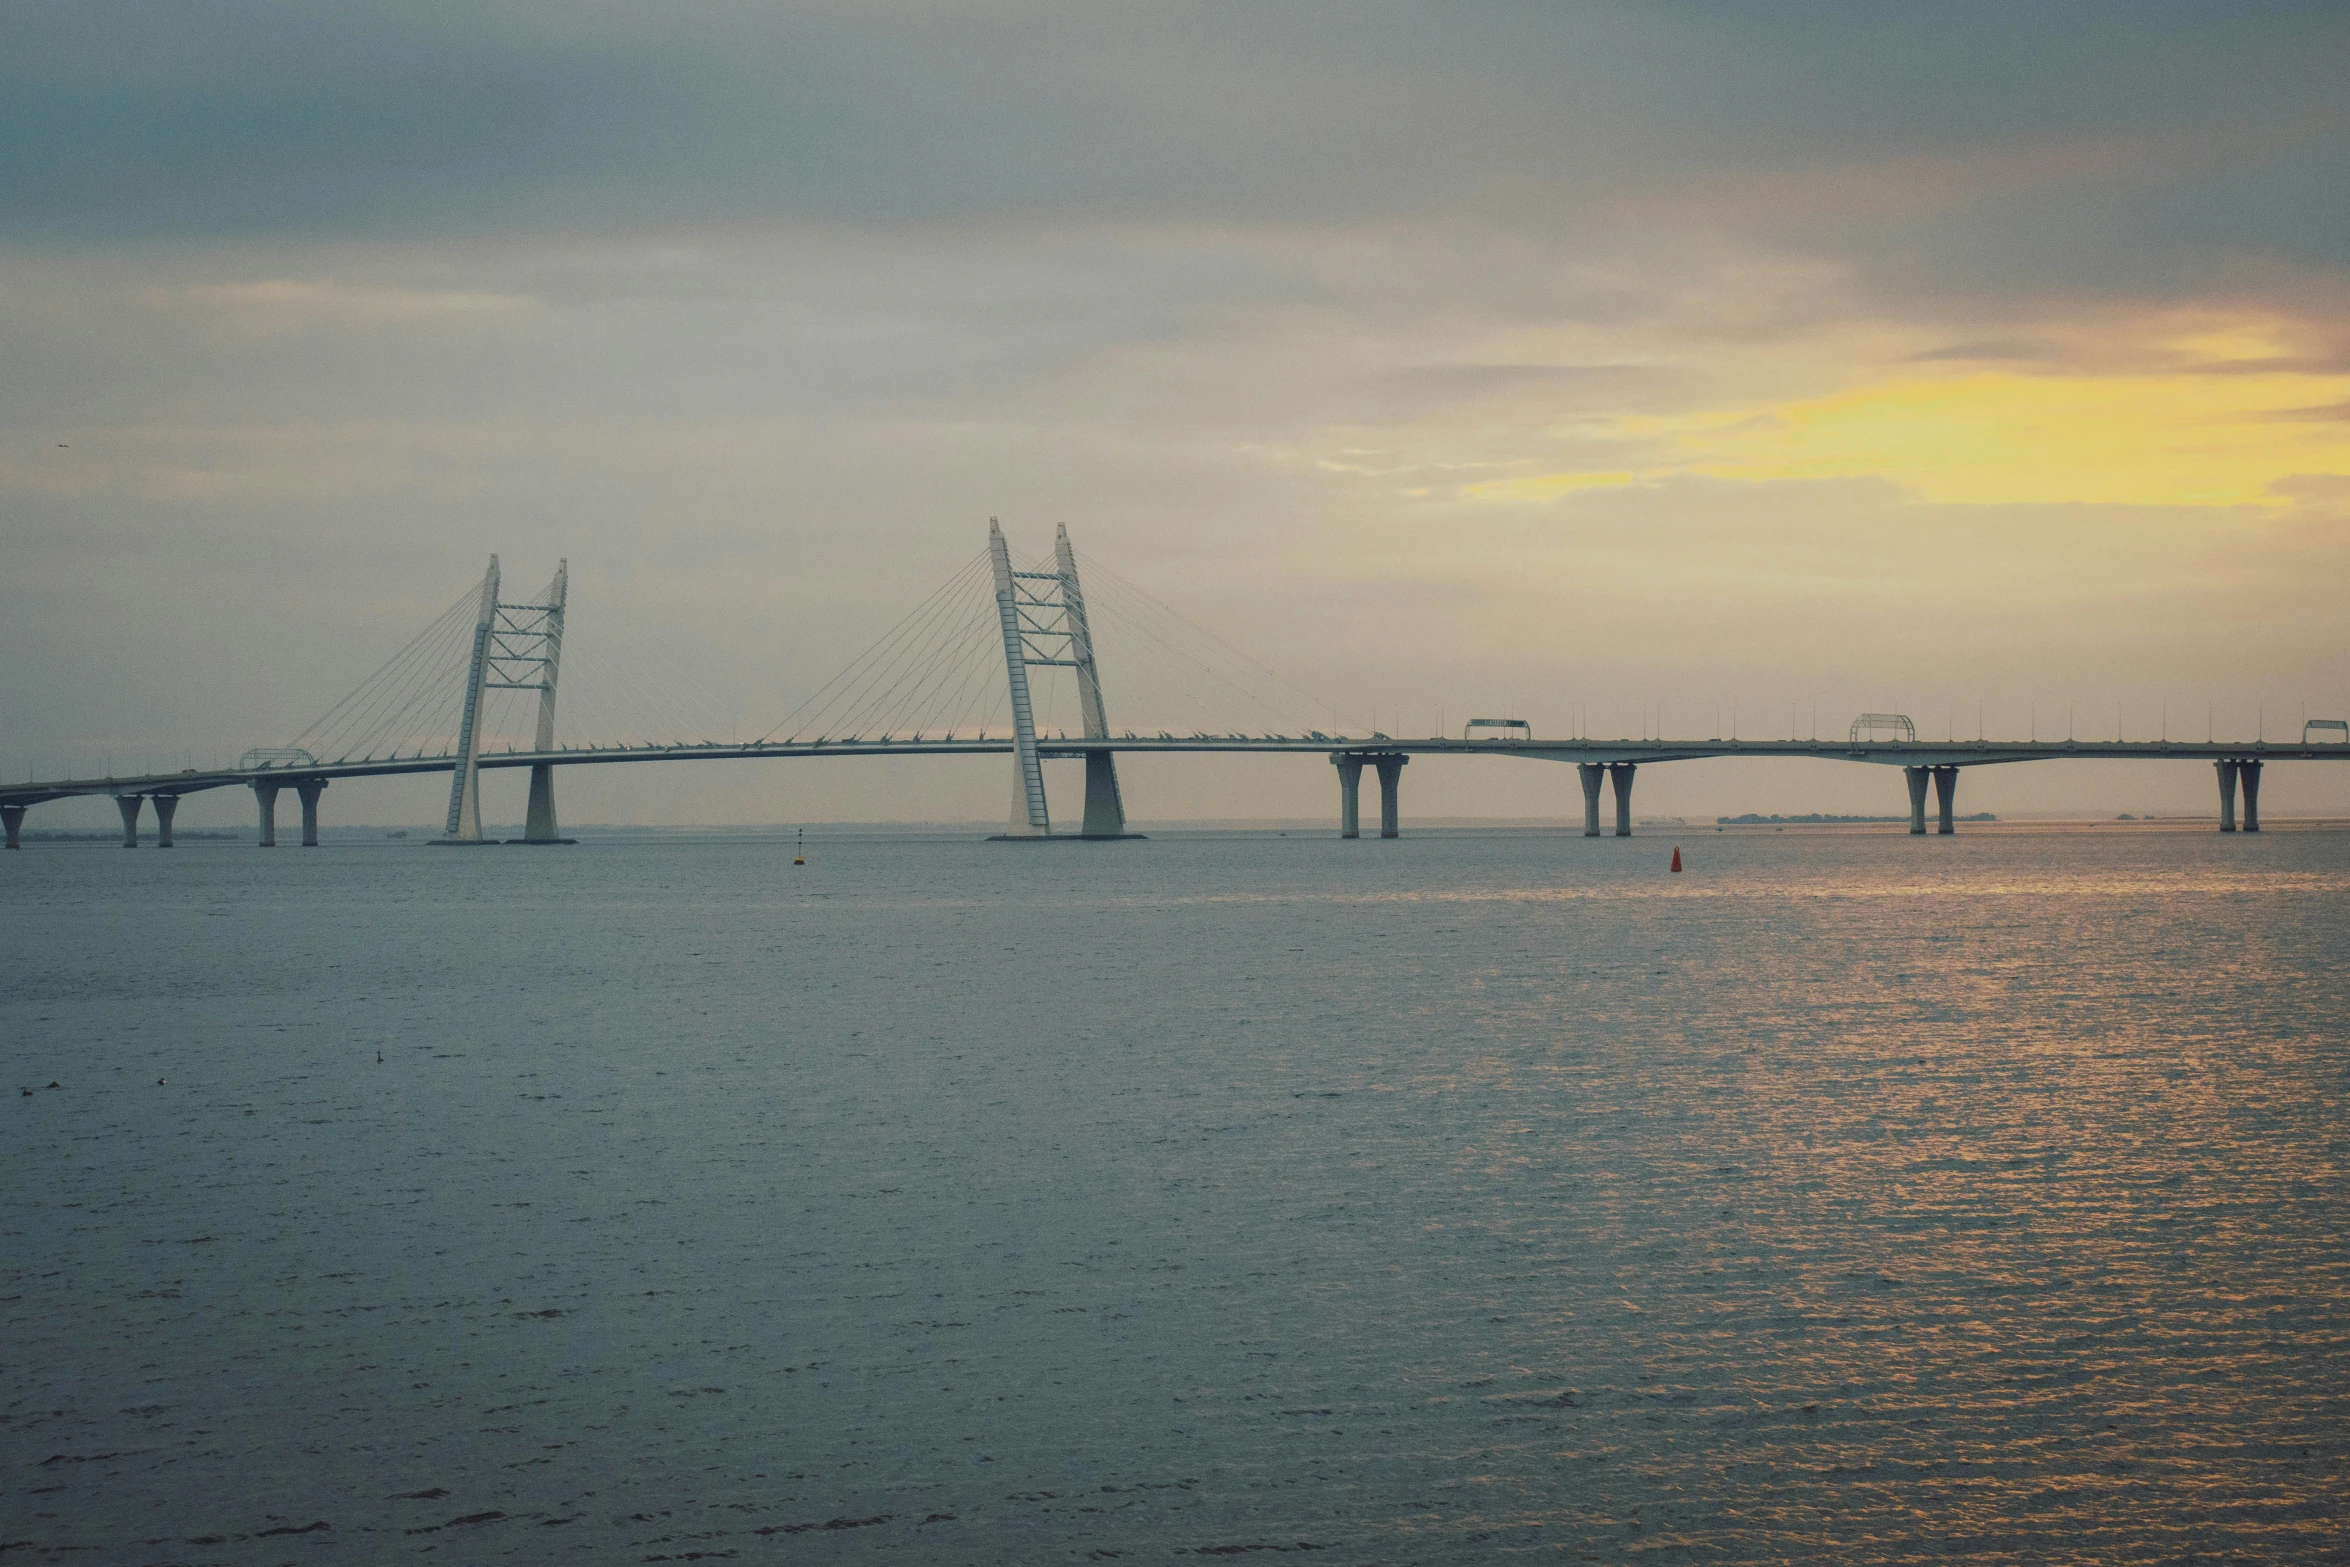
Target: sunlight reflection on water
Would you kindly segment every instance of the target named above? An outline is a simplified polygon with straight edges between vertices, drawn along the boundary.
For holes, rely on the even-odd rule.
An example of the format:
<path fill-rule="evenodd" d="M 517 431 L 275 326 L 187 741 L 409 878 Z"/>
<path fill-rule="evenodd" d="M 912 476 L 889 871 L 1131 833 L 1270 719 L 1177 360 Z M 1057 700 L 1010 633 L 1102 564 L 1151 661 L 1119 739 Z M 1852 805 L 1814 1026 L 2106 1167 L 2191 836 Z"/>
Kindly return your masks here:
<path fill-rule="evenodd" d="M 1385 843 L 1232 835 L 1040 850 L 949 841 L 823 840 L 796 873 L 784 839 L 594 840 L 567 854 L 462 855 L 384 844 L 262 856 L 226 844 L 139 855 L 51 848 L 0 865 L 13 943 L 0 990 L 0 1058 L 23 1086 L 5 1152 L 5 1538 L 99 1562 L 175 1559 L 196 1539 L 243 1557 L 681 1558 L 692 1552 L 999 1561 L 1327 1546 L 1317 1560 L 1472 1561 L 1523 1551 L 1755 1560 L 2322 1554 L 2340 1534 L 2350 1408 L 2343 1175 L 2350 836 L 1687 837 L 1688 874 L 1662 872 L 1666 842 L 1461 832 Z"/>

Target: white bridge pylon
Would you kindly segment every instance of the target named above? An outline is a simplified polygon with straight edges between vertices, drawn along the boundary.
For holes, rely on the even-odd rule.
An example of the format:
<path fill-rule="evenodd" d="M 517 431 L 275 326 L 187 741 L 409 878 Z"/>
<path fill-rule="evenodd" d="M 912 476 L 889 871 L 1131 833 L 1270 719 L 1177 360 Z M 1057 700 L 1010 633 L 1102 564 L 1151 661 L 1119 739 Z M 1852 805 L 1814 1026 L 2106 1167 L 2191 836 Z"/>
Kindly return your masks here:
<path fill-rule="evenodd" d="M 1110 739 L 1089 624 L 1074 554 L 1065 524 L 1057 528 L 1054 572 L 1016 570 L 998 520 L 989 519 L 989 552 L 1005 657 L 1015 744 L 1012 798 L 1006 838 L 1021 839 L 1052 836 L 1028 673 L 1032 667 L 1067 667 L 1076 671 L 1083 735 L 1090 740 Z M 1129 837 L 1112 752 L 1089 750 L 1084 756 L 1086 791 L 1080 836 L 1093 840 Z"/>
<path fill-rule="evenodd" d="M 480 817 L 479 770 L 487 690 L 536 690 L 540 695 L 535 742 L 538 754 L 552 751 L 557 688 L 567 595 L 567 561 L 563 561 L 538 603 L 501 603 L 499 557 L 492 555 L 482 586 L 459 724 L 455 760 L 443 844 L 484 843 Z M 561 843 L 553 794 L 553 765 L 539 762 L 531 766 L 525 837 L 527 843 Z"/>

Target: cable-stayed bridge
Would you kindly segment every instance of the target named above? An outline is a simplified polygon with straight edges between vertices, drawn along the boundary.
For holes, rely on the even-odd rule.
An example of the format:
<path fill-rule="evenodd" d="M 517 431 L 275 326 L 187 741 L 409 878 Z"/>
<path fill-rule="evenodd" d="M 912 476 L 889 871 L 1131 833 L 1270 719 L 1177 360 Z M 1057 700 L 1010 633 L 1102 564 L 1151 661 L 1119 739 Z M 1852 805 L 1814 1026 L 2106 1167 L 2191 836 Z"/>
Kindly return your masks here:
<path fill-rule="evenodd" d="M 2061 758 L 2212 761 L 2221 799 L 2220 829 L 2256 831 L 2262 767 L 2275 760 L 2350 760 L 2350 727 L 2335 719 L 2307 723 L 2298 742 L 1923 741 L 1903 714 L 1862 714 L 1843 740 L 1539 739 L 1518 719 L 1474 719 L 1458 738 L 1354 735 L 1312 727 L 1324 704 L 1091 560 L 1097 593 L 1090 606 L 1065 526 L 1048 557 L 1020 559 L 992 520 L 986 547 L 856 660 L 755 740 L 558 742 L 558 692 L 579 706 L 578 673 L 564 674 L 568 567 L 537 593 L 506 599 L 499 563 L 349 695 L 285 745 L 247 750 L 233 767 L 0 785 L 0 818 L 11 850 L 30 806 L 66 797 L 111 796 L 121 810 L 126 847 L 136 847 L 142 808 L 154 806 L 160 846 L 169 847 L 180 797 L 223 787 L 250 787 L 258 805 L 261 846 L 275 846 L 277 800 L 289 788 L 300 802 L 302 844 L 316 845 L 321 795 L 335 779 L 446 772 L 451 779 L 442 844 L 481 844 L 481 773 L 529 769 L 524 844 L 561 843 L 554 775 L 562 767 L 699 760 L 993 754 L 1011 759 L 1009 839 L 1117 839 L 1128 835 L 1116 758 L 1147 753 L 1312 753 L 1328 757 L 1339 783 L 1339 834 L 1360 837 L 1360 777 L 1369 768 L 1379 785 L 1380 837 L 1399 836 L 1400 775 L 1413 755 L 1470 754 L 1573 763 L 1582 790 L 1585 836 L 1601 836 L 1604 799 L 1612 793 L 1615 836 L 1631 836 L 1633 782 L 1639 766 L 1708 757 L 1812 757 L 1901 767 L 1908 790 L 1911 834 L 1926 834 L 1931 792 L 1941 834 L 1954 832 L 1957 776 L 1964 767 Z M 1194 717 L 1187 729 L 1113 730 L 1097 632 L 1112 624 L 1139 673 L 1177 692 Z M 1055 832 L 1042 762 L 1082 760 L 1085 786 L 1078 832 Z"/>

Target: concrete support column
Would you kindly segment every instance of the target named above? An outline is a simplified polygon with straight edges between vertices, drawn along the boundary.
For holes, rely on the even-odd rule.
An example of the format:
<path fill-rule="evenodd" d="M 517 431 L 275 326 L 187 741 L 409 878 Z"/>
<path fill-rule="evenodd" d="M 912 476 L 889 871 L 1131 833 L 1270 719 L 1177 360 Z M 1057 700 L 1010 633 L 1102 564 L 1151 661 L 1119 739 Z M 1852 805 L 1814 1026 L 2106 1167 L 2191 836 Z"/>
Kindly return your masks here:
<path fill-rule="evenodd" d="M 1601 836 L 1600 813 L 1604 769 L 1600 764 L 1584 763 L 1576 765 L 1584 797 L 1584 837 Z"/>
<path fill-rule="evenodd" d="M 2239 764 L 2239 774 L 2243 791 L 2243 816 L 2242 831 L 2249 833 L 2261 832 L 2258 810 L 2259 790 L 2263 763 L 2257 760 L 2247 760 Z"/>
<path fill-rule="evenodd" d="M 4 826 L 6 850 L 20 850 L 20 830 L 27 806 L 0 806 L 0 826 Z"/>
<path fill-rule="evenodd" d="M 124 847 L 129 850 L 137 848 L 138 823 L 144 797 L 136 795 L 116 796 L 116 802 L 121 813 L 124 829 Z"/>
<path fill-rule="evenodd" d="M 1614 835 L 1620 837 L 1632 836 L 1632 817 L 1631 806 L 1633 782 L 1636 764 L 1626 762 L 1606 764 L 1615 795 L 1615 820 Z"/>
<path fill-rule="evenodd" d="M 1402 755 L 1381 755 L 1374 762 L 1381 790 L 1381 838 L 1389 839 L 1399 838 L 1399 794 L 1400 772 L 1410 758 Z"/>
<path fill-rule="evenodd" d="M 531 766 L 524 838 L 526 843 L 550 843 L 561 841 L 553 790 L 553 766 L 544 763 Z"/>
<path fill-rule="evenodd" d="M 2236 795 L 2240 764 L 2234 760 L 2221 760 L 2214 763 L 2218 778 L 2221 806 L 2220 833 L 2232 833 L 2237 831 L 2236 814 Z"/>
<path fill-rule="evenodd" d="M 1331 759 L 1337 769 L 1341 788 L 1341 839 L 1359 839 L 1359 797 L 1362 762 L 1359 757 L 1333 755 Z"/>
<path fill-rule="evenodd" d="M 318 845 L 318 799 L 328 782 L 323 779 L 308 779 L 297 782 L 295 786 L 300 799 L 302 814 L 302 847 L 314 847 Z"/>
<path fill-rule="evenodd" d="M 1084 759 L 1086 792 L 1081 832 L 1084 837 L 1116 839 L 1126 835 L 1126 824 L 1113 754 L 1105 751 L 1088 751 Z"/>
<path fill-rule="evenodd" d="M 179 800 L 178 795 L 158 794 L 152 798 L 158 825 L 158 848 L 174 847 L 173 820 Z"/>
<path fill-rule="evenodd" d="M 1925 802 L 1930 769 L 1923 767 L 1903 767 L 1910 800 L 1910 816 L 1909 831 L 1912 836 L 1926 834 L 1925 815 Z"/>
<path fill-rule="evenodd" d="M 275 810 L 277 795 L 281 784 L 257 782 L 252 785 L 257 800 L 259 827 L 258 847 L 266 848 L 275 847 Z"/>
<path fill-rule="evenodd" d="M 1932 769 L 1938 805 L 1938 817 L 1937 834 L 1951 836 L 1955 832 L 1954 809 L 1956 784 L 1959 770 L 1956 766 L 1943 766 Z"/>

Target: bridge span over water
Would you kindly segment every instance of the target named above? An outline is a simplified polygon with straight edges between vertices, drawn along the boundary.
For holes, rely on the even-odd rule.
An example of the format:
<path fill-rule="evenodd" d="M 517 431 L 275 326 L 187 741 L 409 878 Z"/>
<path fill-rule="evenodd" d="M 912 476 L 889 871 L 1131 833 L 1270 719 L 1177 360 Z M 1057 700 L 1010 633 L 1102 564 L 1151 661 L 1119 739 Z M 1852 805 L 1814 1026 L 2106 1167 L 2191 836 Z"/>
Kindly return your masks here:
<path fill-rule="evenodd" d="M 1305 733 L 1113 732 L 1107 714 L 1084 591 L 1065 527 L 1050 558 L 1023 566 L 992 522 L 987 551 L 768 736 L 746 743 L 556 744 L 555 717 L 567 600 L 566 570 L 529 601 L 504 601 L 495 556 L 483 583 L 301 737 L 329 736 L 337 750 L 294 745 L 248 751 L 234 767 L 0 785 L 6 848 L 16 849 L 27 809 L 53 800 L 106 795 L 119 804 L 127 847 L 136 847 L 142 807 L 153 804 L 159 847 L 171 847 L 173 818 L 182 796 L 222 788 L 249 787 L 257 800 L 260 846 L 275 847 L 277 798 L 290 788 L 301 804 L 301 843 L 316 845 L 321 795 L 335 780 L 441 772 L 452 778 L 443 844 L 483 844 L 478 785 L 483 771 L 529 770 L 525 843 L 561 843 L 553 783 L 557 768 L 723 760 L 812 761 L 877 757 L 999 755 L 1011 760 L 1012 806 L 1005 839 L 1115 839 L 1127 836 L 1116 758 L 1167 753 L 1318 754 L 1335 766 L 1341 837 L 1360 837 L 1360 778 L 1367 767 L 1379 783 L 1380 837 L 1400 835 L 1400 777 L 1412 756 L 1478 755 L 1574 764 L 1582 790 L 1585 837 L 1603 835 L 1603 806 L 1612 793 L 1614 836 L 1631 836 L 1633 783 L 1639 766 L 1705 758 L 1805 757 L 1899 767 L 1908 789 L 1910 834 L 1935 832 L 1952 834 L 1961 768 L 2063 758 L 2212 762 L 2218 784 L 2221 832 L 2258 832 L 2261 773 L 2270 761 L 2350 761 L 2350 727 L 2332 720 L 2307 724 L 2298 742 L 2082 741 L 1924 741 L 1903 715 L 1863 714 L 1844 739 L 1538 739 L 1518 720 L 1473 720 L 1462 738 Z M 970 647 L 956 645 L 951 588 L 968 576 L 988 620 L 986 662 L 1001 661 L 989 712 L 1009 715 L 999 732 L 977 720 Z M 494 750 L 483 745 L 486 705 L 500 691 L 535 695 L 536 732 L 530 745 Z M 1080 733 L 1039 729 L 1030 672 L 1060 667 L 1076 675 Z M 1041 764 L 1058 758 L 1084 762 L 1085 790 L 1080 830 L 1054 832 Z M 462 656 L 443 669 L 435 632 Z"/>

